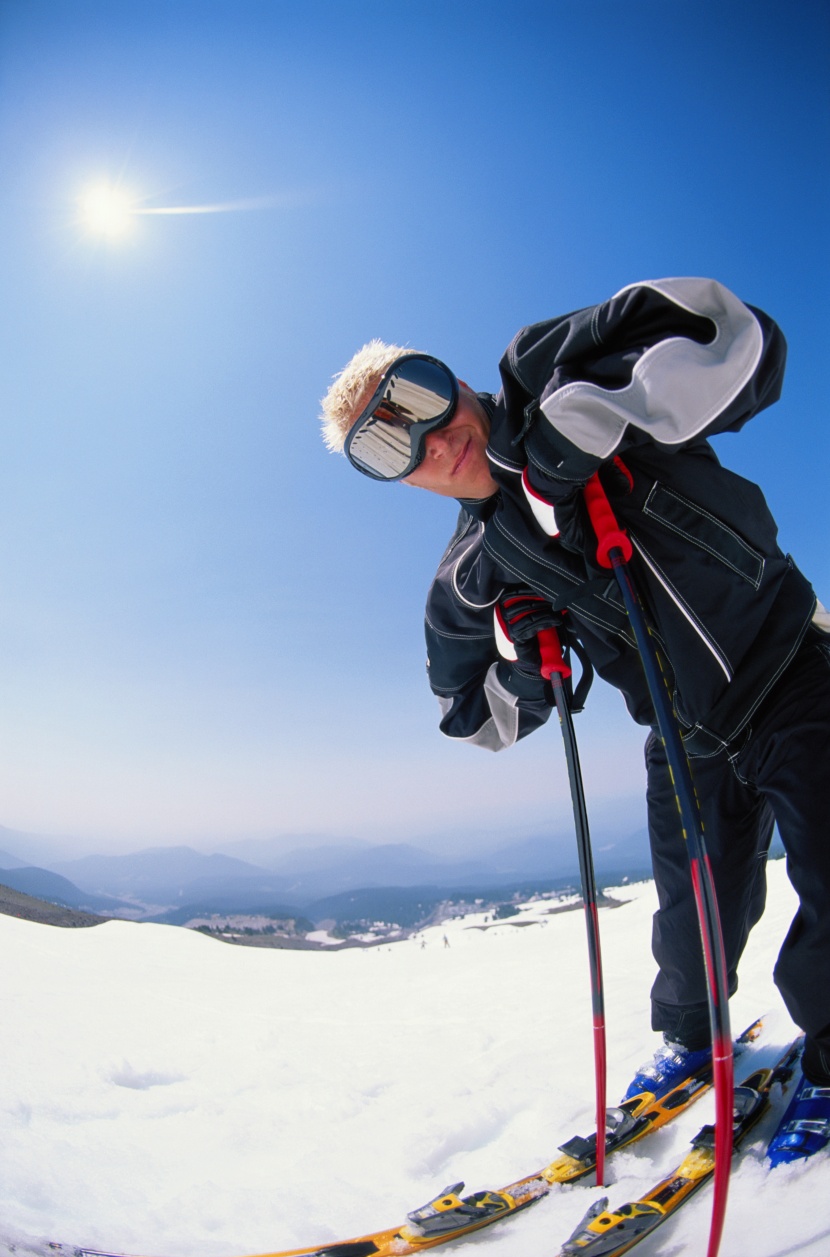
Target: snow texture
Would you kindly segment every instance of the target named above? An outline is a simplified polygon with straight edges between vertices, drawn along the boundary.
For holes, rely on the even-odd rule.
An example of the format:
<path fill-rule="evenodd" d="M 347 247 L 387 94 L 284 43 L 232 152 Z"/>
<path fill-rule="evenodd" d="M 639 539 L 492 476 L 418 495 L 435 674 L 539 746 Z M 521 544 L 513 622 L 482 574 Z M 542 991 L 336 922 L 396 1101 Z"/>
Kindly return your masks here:
<path fill-rule="evenodd" d="M 549 1162 L 563 1138 L 592 1131 L 593 1066 L 584 920 L 580 911 L 550 916 L 541 902 L 500 923 L 468 916 L 390 946 L 323 953 L 237 948 L 179 928 L 123 922 L 70 931 L 0 916 L 3 1092 L 0 1102 L 0 1254 L 44 1254 L 47 1239 L 164 1257 L 228 1257 L 333 1241 L 397 1222 L 448 1184 L 464 1179 L 469 1191 L 502 1185 Z M 758 1129 L 732 1180 L 723 1257 L 824 1257 L 830 1250 L 830 1156 L 768 1172 L 760 1150 L 772 1120 Z M 610 1101 L 615 1101 L 659 1039 L 649 1030 L 650 920 L 656 898 L 651 883 L 613 891 L 626 904 L 600 913 L 607 992 Z M 755 1061 L 769 1063 L 794 1033 L 771 980 L 775 954 L 796 905 L 781 861 L 770 866 L 770 903 L 746 953 L 731 1016 L 735 1031 L 773 1009 Z M 552 1256 L 600 1191 L 590 1185 L 556 1189 L 532 1210 L 445 1251 L 491 1257 Z M 610 1161 L 612 1206 L 639 1196 L 682 1157 L 691 1137 L 713 1113 L 707 1097 L 659 1135 Z M 637 1252 L 674 1257 L 704 1254 L 712 1196 L 704 1190 Z"/>

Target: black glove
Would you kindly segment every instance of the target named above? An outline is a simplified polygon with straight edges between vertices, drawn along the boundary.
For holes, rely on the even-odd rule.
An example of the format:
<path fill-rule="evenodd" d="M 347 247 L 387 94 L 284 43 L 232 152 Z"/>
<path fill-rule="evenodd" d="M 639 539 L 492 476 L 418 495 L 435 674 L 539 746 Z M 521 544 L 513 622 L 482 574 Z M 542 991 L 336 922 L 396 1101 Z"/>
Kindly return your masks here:
<path fill-rule="evenodd" d="M 495 608 L 496 634 L 499 652 L 503 657 L 516 663 L 521 671 L 538 676 L 541 668 L 541 659 L 536 635 L 543 629 L 561 627 L 562 615 L 553 609 L 552 605 L 529 588 L 519 587 L 503 593 Z"/>
<path fill-rule="evenodd" d="M 527 677 L 540 678 L 542 662 L 537 637 L 541 629 L 556 628 L 566 665 L 571 657 L 571 649 L 579 660 L 581 667 L 581 677 L 575 690 L 570 672 L 563 679 L 569 706 L 573 714 L 582 711 L 593 680 L 593 668 L 584 648 L 577 638 L 572 636 L 565 620 L 566 612 L 559 612 L 530 588 L 520 587 L 503 593 L 495 607 L 495 626 L 497 645 L 501 655 L 512 662 L 518 671 Z M 551 686 L 547 682 L 546 695 L 548 701 L 553 703 Z"/>
<path fill-rule="evenodd" d="M 584 485 L 579 485 L 555 501 L 556 522 L 559 530 L 558 540 L 568 550 L 583 556 L 589 564 L 594 564 L 597 550 L 597 541 L 584 500 Z M 601 482 L 612 503 L 631 493 L 633 485 L 631 474 L 620 458 L 613 458 L 602 465 L 599 473 Z M 546 493 L 545 479 L 531 465 L 528 469 L 528 480 L 532 487 L 544 497 Z"/>

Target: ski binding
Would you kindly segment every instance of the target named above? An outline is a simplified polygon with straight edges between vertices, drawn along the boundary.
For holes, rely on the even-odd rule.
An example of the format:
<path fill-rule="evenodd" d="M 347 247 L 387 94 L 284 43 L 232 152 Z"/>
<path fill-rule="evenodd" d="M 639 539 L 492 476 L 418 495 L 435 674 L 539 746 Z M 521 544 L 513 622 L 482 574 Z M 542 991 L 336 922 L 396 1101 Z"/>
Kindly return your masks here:
<path fill-rule="evenodd" d="M 451 1235 L 454 1231 L 465 1230 L 481 1222 L 493 1220 L 515 1207 L 516 1201 L 508 1193 L 484 1190 L 461 1198 L 464 1185 L 463 1181 L 448 1187 L 427 1204 L 407 1214 L 407 1224 L 401 1229 L 402 1238 L 413 1241 Z"/>

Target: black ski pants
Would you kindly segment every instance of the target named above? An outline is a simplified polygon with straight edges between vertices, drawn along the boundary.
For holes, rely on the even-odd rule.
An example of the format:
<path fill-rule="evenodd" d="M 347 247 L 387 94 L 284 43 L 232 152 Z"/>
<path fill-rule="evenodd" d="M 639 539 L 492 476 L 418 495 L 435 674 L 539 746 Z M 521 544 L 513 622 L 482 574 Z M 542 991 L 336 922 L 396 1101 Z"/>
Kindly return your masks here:
<path fill-rule="evenodd" d="M 807 1034 L 803 1069 L 812 1081 L 830 1085 L 830 639 L 812 628 L 794 659 L 758 709 L 738 748 L 691 762 L 719 904 L 731 995 L 737 987 L 738 963 L 750 931 L 763 914 L 766 890 L 765 862 L 775 822 L 785 849 L 788 875 L 799 898 L 799 907 L 779 954 L 774 976 L 791 1017 Z M 653 922 L 653 952 L 660 971 L 652 989 L 652 1027 L 694 1049 L 709 1042 L 708 1003 L 697 916 L 686 849 L 662 743 L 653 733 L 646 743 L 649 831 L 659 907 Z"/>

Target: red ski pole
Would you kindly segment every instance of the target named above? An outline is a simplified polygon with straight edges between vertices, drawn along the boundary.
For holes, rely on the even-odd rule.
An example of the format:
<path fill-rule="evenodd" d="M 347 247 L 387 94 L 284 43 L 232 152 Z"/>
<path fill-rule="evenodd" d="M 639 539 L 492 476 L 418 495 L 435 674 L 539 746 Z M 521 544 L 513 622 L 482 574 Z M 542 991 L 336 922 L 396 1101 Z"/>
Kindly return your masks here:
<path fill-rule="evenodd" d="M 563 657 L 558 635 L 554 628 L 540 630 L 537 637 L 542 662 L 541 673 L 551 684 L 562 730 L 574 816 L 582 893 L 587 933 L 591 982 L 596 1111 L 596 1183 L 604 1186 L 605 1166 L 606 1086 L 607 1063 L 603 983 L 595 876 L 583 783 L 572 716 L 563 680 L 572 674 Z"/>
<path fill-rule="evenodd" d="M 585 501 L 598 542 L 597 560 L 602 567 L 614 569 L 640 654 L 667 758 L 688 851 L 704 957 L 712 1037 L 713 1073 L 716 1106 L 714 1196 L 707 1257 L 717 1257 L 725 1219 L 733 1141 L 733 1105 L 734 1083 L 732 1043 L 728 1007 L 728 981 L 717 900 L 692 778 L 661 664 L 647 624 L 641 600 L 627 564 L 634 552 L 629 537 L 619 526 L 596 473 L 585 486 Z"/>

